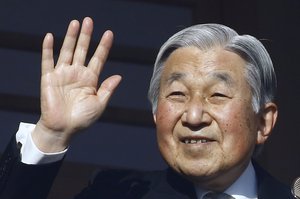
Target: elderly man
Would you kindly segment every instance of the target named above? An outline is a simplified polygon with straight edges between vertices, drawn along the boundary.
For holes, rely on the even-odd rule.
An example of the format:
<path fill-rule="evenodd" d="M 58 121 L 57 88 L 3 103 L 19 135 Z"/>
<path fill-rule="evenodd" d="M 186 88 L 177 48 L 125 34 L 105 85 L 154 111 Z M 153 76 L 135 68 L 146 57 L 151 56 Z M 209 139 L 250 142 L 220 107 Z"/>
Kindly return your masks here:
<path fill-rule="evenodd" d="M 149 98 L 153 107 L 153 115 L 157 130 L 157 138 L 160 151 L 170 168 L 163 171 L 143 172 L 123 170 L 113 170 L 100 172 L 88 187 L 75 198 L 126 198 L 165 199 L 186 198 L 197 199 L 214 198 L 259 199 L 292 198 L 288 189 L 269 175 L 251 160 L 255 150 L 267 140 L 275 124 L 277 116 L 277 106 L 273 103 L 276 84 L 276 78 L 270 57 L 261 43 L 250 35 L 239 35 L 233 30 L 225 26 L 216 24 L 205 24 L 189 27 L 175 34 L 161 47 L 156 60 L 149 90 Z M 116 75 L 109 77 L 97 88 L 98 78 L 111 47 L 113 36 L 111 31 L 105 32 L 95 52 L 88 65 L 84 65 L 93 27 L 91 18 L 85 18 L 77 41 L 79 21 L 71 21 L 56 66 L 53 60 L 53 37 L 50 33 L 44 37 L 42 58 L 41 105 L 41 117 L 36 125 L 22 124 L 16 136 L 11 142 L 1 160 L 1 197 L 6 198 L 45 198 L 73 136 L 82 129 L 87 127 L 101 116 L 113 92 L 121 80 L 120 76 Z"/>

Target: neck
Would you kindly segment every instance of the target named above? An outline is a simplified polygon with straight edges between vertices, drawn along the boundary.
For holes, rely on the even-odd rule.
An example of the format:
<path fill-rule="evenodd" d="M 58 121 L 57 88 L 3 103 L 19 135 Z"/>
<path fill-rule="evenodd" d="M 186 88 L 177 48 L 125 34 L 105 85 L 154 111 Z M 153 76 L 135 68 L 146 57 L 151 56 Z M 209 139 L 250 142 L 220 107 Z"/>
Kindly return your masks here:
<path fill-rule="evenodd" d="M 188 178 L 196 185 L 194 186 L 201 187 L 202 189 L 209 190 L 219 192 L 223 192 L 227 189 L 240 177 L 247 167 L 249 165 L 250 161 L 248 161 L 248 162 L 236 168 L 229 170 L 225 170 L 221 171 L 213 176 L 206 177 Z"/>

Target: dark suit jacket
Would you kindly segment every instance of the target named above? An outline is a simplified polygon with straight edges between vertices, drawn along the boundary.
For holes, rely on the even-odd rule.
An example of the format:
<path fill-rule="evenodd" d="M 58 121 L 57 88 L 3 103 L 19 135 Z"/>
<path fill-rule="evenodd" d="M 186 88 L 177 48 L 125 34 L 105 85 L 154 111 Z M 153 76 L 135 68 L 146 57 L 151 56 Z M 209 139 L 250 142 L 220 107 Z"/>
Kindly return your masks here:
<path fill-rule="evenodd" d="M 79 194 L 74 198 L 79 199 L 93 198 L 98 199 L 196 199 L 196 194 L 192 183 L 186 180 L 169 168 L 162 171 L 150 171 L 146 172 L 142 171 L 120 170 L 110 170 L 99 172 L 89 185 Z M 0 164 L 0 198 L 19 199 L 41 199 L 46 198 L 55 177 L 58 171 L 62 161 L 50 164 L 40 165 L 27 165 L 20 162 L 19 151 L 14 139 L 12 139 L 1 159 Z M 258 199 L 293 199 L 288 188 L 274 179 L 262 169 L 258 165 L 254 164 L 258 180 Z"/>

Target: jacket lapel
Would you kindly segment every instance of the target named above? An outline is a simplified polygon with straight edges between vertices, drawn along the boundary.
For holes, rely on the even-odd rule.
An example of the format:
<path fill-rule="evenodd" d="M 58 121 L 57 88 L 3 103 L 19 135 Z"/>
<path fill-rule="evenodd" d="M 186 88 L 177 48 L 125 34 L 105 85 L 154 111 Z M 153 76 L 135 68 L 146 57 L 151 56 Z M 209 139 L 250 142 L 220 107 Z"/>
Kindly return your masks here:
<path fill-rule="evenodd" d="M 294 197 L 292 197 L 290 189 L 285 185 L 278 181 L 274 178 L 257 164 L 253 160 L 253 163 L 257 177 L 258 189 L 257 188 L 258 199 L 284 199 L 291 199 Z"/>

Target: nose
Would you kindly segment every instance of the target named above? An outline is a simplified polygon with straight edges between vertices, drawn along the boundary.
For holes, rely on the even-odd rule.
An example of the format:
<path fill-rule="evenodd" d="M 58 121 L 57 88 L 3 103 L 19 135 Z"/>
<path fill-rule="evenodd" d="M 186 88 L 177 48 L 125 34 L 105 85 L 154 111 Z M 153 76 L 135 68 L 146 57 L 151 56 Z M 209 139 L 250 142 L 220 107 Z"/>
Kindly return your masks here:
<path fill-rule="evenodd" d="M 203 104 L 204 103 L 199 100 L 191 100 L 186 106 L 185 111 L 182 115 L 182 122 L 185 124 L 195 127 L 200 126 L 207 125 L 211 122 L 211 118 L 210 116 L 205 109 L 205 108 Z"/>

